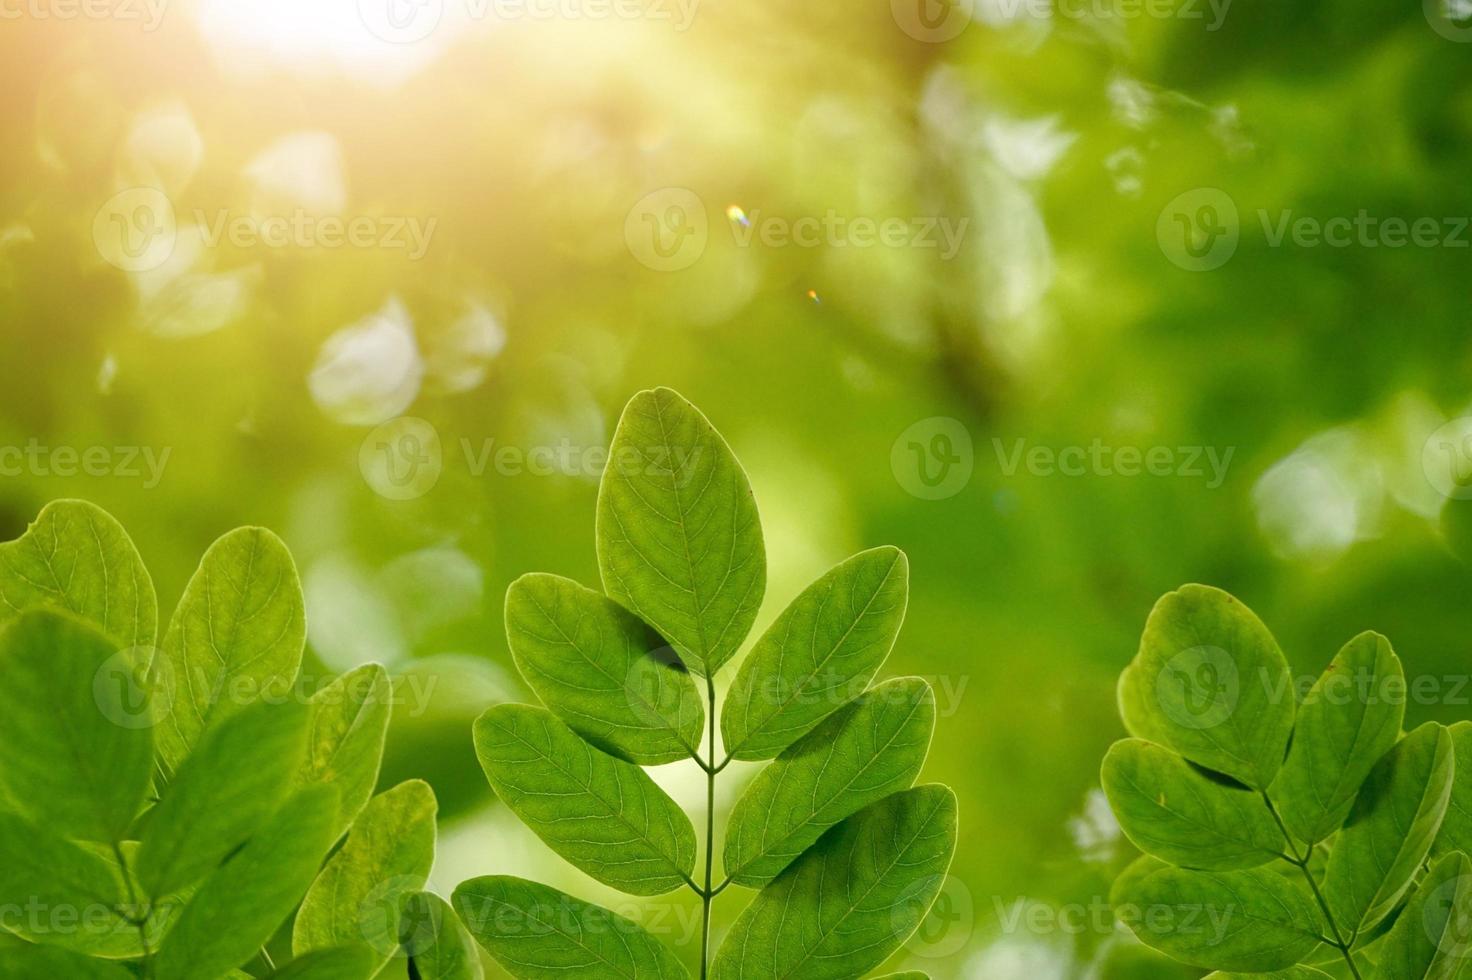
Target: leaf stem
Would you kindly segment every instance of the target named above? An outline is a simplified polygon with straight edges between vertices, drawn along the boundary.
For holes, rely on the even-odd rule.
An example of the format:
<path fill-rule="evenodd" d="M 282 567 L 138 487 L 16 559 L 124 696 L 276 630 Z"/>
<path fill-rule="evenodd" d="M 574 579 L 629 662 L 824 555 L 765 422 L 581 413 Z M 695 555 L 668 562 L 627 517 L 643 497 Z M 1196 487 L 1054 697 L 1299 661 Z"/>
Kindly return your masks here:
<path fill-rule="evenodd" d="M 1309 867 L 1309 861 L 1313 854 L 1314 846 L 1310 844 L 1305 855 L 1300 857 L 1294 842 L 1271 800 L 1265 791 L 1258 791 L 1278 827 L 1290 855 L 1289 862 L 1299 868 L 1320 908 L 1324 915 L 1333 937 L 1331 944 L 1340 951 L 1354 980 L 1363 980 L 1350 950 L 1354 937 L 1348 943 L 1343 939 L 1333 915 Z"/>
<path fill-rule="evenodd" d="M 112 852 L 118 864 L 131 908 L 129 916 L 124 917 L 137 927 L 143 955 L 141 970 L 143 978 L 147 980 L 153 976 L 152 952 L 148 936 L 148 924 L 152 909 L 143 909 L 138 900 L 138 890 L 122 849 L 120 843 L 115 840 L 111 842 Z"/>
<path fill-rule="evenodd" d="M 707 775 L 707 807 L 704 890 L 702 894 L 703 907 L 702 914 L 701 979 L 705 980 L 708 974 L 711 908 L 715 893 L 712 889 L 713 870 L 714 819 L 715 783 L 718 772 L 725 767 L 726 762 L 717 768 L 708 763 L 703 765 Z M 708 757 L 713 764 L 716 748 L 716 693 L 713 678 L 707 673 L 706 682 L 708 705 L 709 734 Z"/>

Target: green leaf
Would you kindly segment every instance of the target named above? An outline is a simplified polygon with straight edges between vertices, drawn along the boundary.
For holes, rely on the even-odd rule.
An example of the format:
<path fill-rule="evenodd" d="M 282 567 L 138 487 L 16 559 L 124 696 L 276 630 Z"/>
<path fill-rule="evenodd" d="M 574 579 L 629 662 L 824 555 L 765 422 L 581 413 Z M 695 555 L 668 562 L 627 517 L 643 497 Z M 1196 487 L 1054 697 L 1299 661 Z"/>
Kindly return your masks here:
<path fill-rule="evenodd" d="M 1384 976 L 1407 980 L 1431 979 L 1450 980 L 1462 975 L 1472 951 L 1468 944 L 1472 931 L 1472 863 L 1465 854 L 1453 853 L 1440 860 L 1423 879 L 1415 894 L 1400 913 L 1394 926 L 1381 944 L 1377 962 Z"/>
<path fill-rule="evenodd" d="M 399 910 L 404 895 L 423 889 L 434 860 L 437 803 L 428 783 L 410 779 L 371 799 L 354 823 L 342 848 L 334 855 L 311 886 L 296 919 L 292 943 L 294 954 L 366 942 L 376 951 L 380 966 L 396 954 L 399 947 Z"/>
<path fill-rule="evenodd" d="M 1270 791 L 1282 820 L 1297 839 L 1311 845 L 1326 839 L 1344 823 L 1359 789 L 1372 767 L 1399 739 L 1404 712 L 1404 677 L 1401 663 L 1384 636 L 1366 631 L 1347 643 L 1315 684 L 1300 707 L 1289 754 Z"/>
<path fill-rule="evenodd" d="M 739 760 L 769 759 L 864 690 L 890 652 L 903 622 L 908 596 L 908 563 L 904 553 L 893 547 L 882 547 L 860 553 L 833 568 L 799 595 L 765 632 L 743 662 L 727 696 L 720 721 L 726 753 Z"/>
<path fill-rule="evenodd" d="M 1462 721 L 1449 726 L 1448 731 L 1453 744 L 1454 770 L 1452 790 L 1446 814 L 1432 851 L 1434 858 L 1457 850 L 1472 855 L 1472 722 Z"/>
<path fill-rule="evenodd" d="M 0 909 L 8 911 L 3 927 L 31 942 L 63 946 L 84 951 L 101 946 L 127 932 L 137 932 L 118 911 L 128 912 L 124 889 L 114 864 L 95 852 L 58 836 L 48 825 L 32 823 L 11 813 L 0 811 Z"/>
<path fill-rule="evenodd" d="M 602 907 L 586 903 L 545 885 L 508 876 L 489 876 L 467 880 L 456 888 L 451 902 L 470 932 L 507 972 L 519 980 L 608 980 L 611 976 L 628 980 L 686 980 L 690 975 L 674 954 L 639 925 Z"/>
<path fill-rule="evenodd" d="M 687 881 L 694 868 L 696 839 L 689 819 L 641 768 L 594 749 L 545 709 L 505 703 L 488 709 L 473 725 L 476 754 L 491 785 L 503 802 L 554 851 L 599 881 L 634 895 L 652 896 L 671 891 Z"/>
<path fill-rule="evenodd" d="M 905 971 L 907 972 L 888 974 L 875 978 L 875 980 L 929 980 L 928 975 L 920 971 Z"/>
<path fill-rule="evenodd" d="M 601 483 L 597 508 L 597 554 L 605 591 L 672 642 L 681 659 L 698 674 L 713 675 L 738 650 L 754 623 L 766 586 L 766 559 L 758 514 L 747 478 L 728 446 L 697 408 L 668 388 L 641 392 L 628 403 L 618 425 Z"/>
<path fill-rule="evenodd" d="M 601 750 L 643 765 L 659 765 L 695 755 L 701 742 L 704 711 L 701 698 L 689 673 L 658 634 L 615 602 L 568 579 L 547 574 L 529 574 L 517 579 L 507 591 L 506 625 L 509 644 L 519 670 L 543 702 L 569 726 Z"/>
<path fill-rule="evenodd" d="M 1124 834 L 1142 851 L 1178 866 L 1210 870 L 1232 870 L 1260 866 L 1282 855 L 1286 845 L 1267 805 L 1257 793 L 1213 780 L 1169 750 L 1139 739 L 1117 741 L 1105 756 L 1101 772 L 1101 784 Z"/>
<path fill-rule="evenodd" d="M 759 773 L 736 804 L 729 819 L 724 852 L 724 870 L 736 884 L 759 888 L 775 877 L 831 827 L 870 804 L 911 785 L 920 772 L 931 740 L 935 716 L 934 694 L 926 682 L 918 678 L 901 678 L 880 684 L 820 724 Z"/>
<path fill-rule="evenodd" d="M 943 885 L 956 843 L 956 799 L 948 787 L 928 785 L 894 794 L 836 826 L 761 892 L 738 918 L 722 944 L 711 971 L 714 980 L 737 980 L 744 977 L 797 978 L 819 980 L 857 977 L 881 963 L 905 942 L 925 917 Z"/>
<path fill-rule="evenodd" d="M 304 603 L 295 565 L 285 545 L 272 532 L 259 528 L 241 528 L 224 535 L 208 549 L 187 588 L 164 636 L 155 695 L 166 699 L 166 715 L 159 727 L 158 745 L 161 756 L 170 769 L 177 768 L 201 733 L 211 722 L 267 695 L 283 697 L 298 675 L 305 638 Z"/>
<path fill-rule="evenodd" d="M 304 789 L 289 798 L 267 824 L 204 881 L 184 909 L 157 954 L 157 975 L 168 980 L 215 980 L 221 974 L 248 961 L 275 932 L 305 894 L 333 840 L 333 825 L 338 805 L 332 788 L 317 786 Z"/>
<path fill-rule="evenodd" d="M 1326 929 L 1310 895 L 1294 881 L 1268 868 L 1233 871 L 1201 871 L 1162 867 L 1118 884 L 1112 897 L 1116 914 L 1145 944 L 1191 966 L 1257 973 L 1284 969 L 1301 961 L 1319 945 Z"/>
<path fill-rule="evenodd" d="M 58 500 L 47 505 L 19 539 L 0 544 L 0 625 L 27 609 L 42 607 L 63 609 L 98 627 L 120 648 L 152 648 L 157 634 L 157 601 L 152 580 L 134 544 L 120 524 L 102 509 L 82 500 Z"/>
<path fill-rule="evenodd" d="M 427 892 L 417 892 L 404 896 L 400 912 L 400 938 L 404 955 L 410 959 L 414 968 L 412 975 L 422 980 L 482 980 L 483 971 L 477 946 L 449 905 L 437 895 Z"/>
<path fill-rule="evenodd" d="M 368 946 L 357 945 L 314 951 L 299 957 L 269 975 L 268 980 L 367 980 L 374 975 L 378 967 L 378 958 Z"/>
<path fill-rule="evenodd" d="M 1363 934 L 1391 912 L 1405 894 L 1432 845 L 1448 805 L 1453 773 L 1452 744 L 1445 727 L 1428 722 L 1409 734 L 1376 763 L 1358 794 L 1343 830 L 1337 836 L 1325 871 L 1324 889 L 1329 908 L 1342 931 Z"/>
<path fill-rule="evenodd" d="M 337 823 L 337 836 L 345 832 L 371 798 L 380 773 L 393 702 L 392 682 L 384 668 L 376 664 L 366 664 L 344 674 L 312 696 L 309 703 L 310 717 L 306 754 L 297 778 L 298 785 L 324 784 L 333 786 L 339 793 L 340 811 Z"/>
<path fill-rule="evenodd" d="M 1200 585 L 1187 585 L 1160 598 L 1150 614 L 1133 668 L 1131 710 L 1147 713 L 1146 728 L 1168 746 L 1198 765 L 1229 775 L 1255 789 L 1267 789 L 1281 767 L 1294 721 L 1294 696 L 1287 664 L 1271 633 L 1245 605 L 1224 591 Z"/>
<path fill-rule="evenodd" d="M 144 803 L 152 775 L 153 751 L 146 706 L 140 714 L 121 699 L 134 692 L 113 687 L 116 645 L 95 628 L 59 611 L 39 610 L 23 613 L 0 632 L 0 763 L 0 795 L 8 798 L 12 809 L 65 838 L 120 842 Z"/>
<path fill-rule="evenodd" d="M 1116 694 L 1119 712 L 1126 731 L 1132 736 L 1159 744 L 1166 744 L 1167 739 L 1156 720 L 1154 693 L 1142 680 L 1138 660 L 1130 663 L 1121 673 L 1117 686 Z"/>
<path fill-rule="evenodd" d="M 258 703 L 225 719 L 222 723 L 205 732 L 146 821 L 136 865 L 138 879 L 149 896 L 163 896 L 191 884 L 217 866 L 270 818 L 284 799 L 305 751 L 307 712 L 303 705 L 288 703 L 280 705 Z"/>
<path fill-rule="evenodd" d="M 41 977 L 50 980 L 134 980 L 133 975 L 121 966 L 49 946 L 27 946 L 23 947 L 0 949 L 0 980 L 36 980 Z"/>

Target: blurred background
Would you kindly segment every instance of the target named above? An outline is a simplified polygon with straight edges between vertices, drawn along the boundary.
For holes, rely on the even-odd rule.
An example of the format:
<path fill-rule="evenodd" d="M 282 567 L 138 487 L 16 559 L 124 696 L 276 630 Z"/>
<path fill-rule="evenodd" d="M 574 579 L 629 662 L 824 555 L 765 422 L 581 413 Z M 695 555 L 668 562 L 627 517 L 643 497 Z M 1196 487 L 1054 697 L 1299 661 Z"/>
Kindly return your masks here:
<path fill-rule="evenodd" d="M 375 659 L 396 671 L 399 695 L 384 781 L 429 777 L 442 803 L 439 890 L 477 873 L 521 873 L 616 907 L 696 956 L 696 905 L 622 899 L 567 867 L 491 800 L 470 748 L 469 723 L 490 702 L 530 698 L 511 666 L 502 629 L 503 591 L 522 572 L 552 571 L 597 584 L 592 523 L 599 465 L 622 404 L 641 387 L 672 385 L 704 409 L 747 465 L 766 529 L 770 578 L 762 624 L 829 565 L 866 546 L 901 545 L 914 569 L 908 624 L 885 672 L 930 677 L 943 713 L 925 776 L 957 787 L 964 839 L 940 906 L 892 967 L 987 980 L 1196 976 L 1151 957 L 1113 927 L 1104 896 L 1129 854 L 1096 787 L 1099 756 L 1120 734 L 1113 689 L 1155 598 L 1186 580 L 1230 589 L 1267 620 L 1297 670 L 1315 673 L 1360 629 L 1385 631 L 1412 672 L 1445 681 L 1406 720 L 1472 718 L 1472 622 L 1463 502 L 1472 468 L 1472 192 L 1472 7 L 1463 0 L 1279 4 L 1256 0 L 981 0 L 798 4 L 765 0 L 0 0 L 0 537 L 15 537 L 48 499 L 79 495 L 110 509 L 132 533 L 153 572 L 166 615 L 210 540 L 241 523 L 273 527 L 296 553 L 308 597 L 312 678 Z M 693 814 L 705 807 L 699 770 L 674 764 L 655 775 Z M 718 933 L 745 901 L 735 888 L 719 900 Z M 733 767 L 716 805 L 729 808 L 748 773 Z"/>

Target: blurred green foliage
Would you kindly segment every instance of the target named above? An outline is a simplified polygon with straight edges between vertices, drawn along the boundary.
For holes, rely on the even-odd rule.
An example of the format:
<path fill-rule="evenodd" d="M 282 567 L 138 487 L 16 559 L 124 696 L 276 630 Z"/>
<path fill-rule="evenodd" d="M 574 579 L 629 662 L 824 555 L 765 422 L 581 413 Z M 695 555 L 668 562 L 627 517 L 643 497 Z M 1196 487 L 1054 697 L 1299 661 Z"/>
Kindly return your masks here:
<path fill-rule="evenodd" d="M 1188 580 L 1229 588 L 1271 622 L 1294 669 L 1317 673 L 1343 636 L 1373 627 L 1428 673 L 1467 671 L 1467 571 L 1444 541 L 1428 436 L 1471 403 L 1466 239 L 1461 247 L 1274 247 L 1262 224 L 1280 214 L 1452 219 L 1472 215 L 1472 49 L 1420 5 L 1232 2 L 1221 18 L 1079 15 L 1081 7 L 977 2 L 962 34 L 939 45 L 906 34 L 907 5 L 700 4 L 686 31 L 660 20 L 478 20 L 411 46 L 357 37 L 364 25 L 282 2 L 176 1 L 151 31 L 119 18 L 67 20 L 30 14 L 0 22 L 0 319 L 0 446 L 110 450 L 106 476 L 26 462 L 4 473 L 0 533 L 13 538 L 49 498 L 86 496 L 130 528 L 169 607 L 206 544 L 241 523 L 271 526 L 293 547 L 307 587 L 312 669 L 337 671 L 372 658 L 427 681 L 395 718 L 383 781 L 431 778 L 448 821 L 438 885 L 542 859 L 481 794 L 468 723 L 488 702 L 529 697 L 512 674 L 501 625 L 505 586 L 531 568 L 596 581 L 590 538 L 597 474 L 537 476 L 475 461 L 488 449 L 606 446 L 618 408 L 636 389 L 668 383 L 703 407 L 745 460 L 768 533 L 772 579 L 759 627 L 831 562 L 873 544 L 902 546 L 914 568 L 910 617 L 889 669 L 934 679 L 942 712 L 927 777 L 957 787 L 964 825 L 954 919 L 898 965 L 984 978 L 1178 976 L 1087 915 L 1085 928 L 1016 926 L 1014 907 L 1093 910 L 1127 855 L 1096 794 L 1098 758 L 1119 733 L 1112 688 L 1155 596 Z M 739 244 L 730 205 L 745 215 L 969 218 L 959 255 L 918 248 Z M 395 248 L 200 242 L 193 220 L 290 212 L 436 222 L 421 259 Z M 1032 472 L 1003 465 L 1019 439 L 1029 447 L 1208 447 L 1233 454 L 1220 487 L 1203 477 Z M 710 238 L 698 262 L 675 272 L 647 268 L 624 237 L 631 208 L 664 187 L 690 188 L 705 206 Z M 444 451 L 438 483 L 410 501 L 375 494 L 360 462 L 375 424 L 404 413 L 430 422 Z M 911 495 L 890 460 L 902 432 L 933 416 L 960 419 L 974 442 L 974 472 L 958 494 L 935 501 Z M 1236 204 L 1240 241 L 1225 266 L 1203 273 L 1174 265 L 1156 232 L 1170 201 L 1207 186 Z M 110 198 L 136 186 L 164 193 L 181 228 L 163 267 L 130 272 L 109 261 Z M 120 446 L 169 453 L 157 483 L 120 473 Z M 1466 702 L 1411 705 L 1406 724 L 1467 717 Z M 1464 515 L 1448 539 L 1467 554 Z"/>

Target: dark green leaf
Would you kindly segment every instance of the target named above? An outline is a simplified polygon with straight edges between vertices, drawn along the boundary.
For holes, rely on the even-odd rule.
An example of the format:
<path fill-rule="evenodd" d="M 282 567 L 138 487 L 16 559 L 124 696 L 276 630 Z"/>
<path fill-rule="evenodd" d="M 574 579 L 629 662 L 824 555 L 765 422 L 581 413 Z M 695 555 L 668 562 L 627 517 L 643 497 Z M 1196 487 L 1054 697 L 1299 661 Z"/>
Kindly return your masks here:
<path fill-rule="evenodd" d="M 241 528 L 224 535 L 207 550 L 171 621 L 162 645 L 161 661 L 156 670 L 156 696 L 165 699 L 157 738 L 160 755 L 170 768 L 176 768 L 208 724 L 266 696 L 283 697 L 298 675 L 305 638 L 304 604 L 295 565 L 284 544 L 272 532 L 259 528 Z"/>
<path fill-rule="evenodd" d="M 317 786 L 304 789 L 290 798 L 261 830 L 203 882 L 164 941 L 157 955 L 157 975 L 168 980 L 216 980 L 222 973 L 249 960 L 275 932 L 305 894 L 333 839 L 333 827 L 338 805 L 332 788 Z"/>
<path fill-rule="evenodd" d="M 1405 894 L 1432 845 L 1448 805 L 1453 774 L 1451 738 L 1444 727 L 1429 722 L 1409 734 L 1376 763 L 1358 794 L 1345 826 L 1335 840 L 1325 874 L 1324 891 L 1336 923 L 1346 932 L 1366 932 L 1392 911 Z"/>
<path fill-rule="evenodd" d="M 489 876 L 464 881 L 454 892 L 452 903 L 469 931 L 508 973 L 519 980 L 687 980 L 689 973 L 671 951 L 637 924 L 599 906 L 586 903 L 545 885 L 506 876 Z"/>
<path fill-rule="evenodd" d="M 505 613 L 508 641 L 519 670 L 543 702 L 567 724 L 599 749 L 643 765 L 659 765 L 695 755 L 701 742 L 705 710 L 692 678 L 658 634 L 615 602 L 568 579 L 543 573 L 519 577 L 508 590 Z"/>
<path fill-rule="evenodd" d="M 1172 751 L 1139 739 L 1117 741 L 1105 756 L 1101 772 L 1101 784 L 1124 834 L 1141 850 L 1177 866 L 1214 870 L 1254 868 L 1282 855 L 1286 846 L 1281 833 L 1260 794 L 1210 779 Z"/>
<path fill-rule="evenodd" d="M 1454 777 L 1448 808 L 1432 852 L 1437 857 L 1455 851 L 1472 854 L 1472 722 L 1462 721 L 1450 726 L 1448 730 L 1453 745 Z"/>
<path fill-rule="evenodd" d="M 931 740 L 935 715 L 934 696 L 928 684 L 919 678 L 902 678 L 879 684 L 788 748 L 756 777 L 735 806 L 729 819 L 724 854 L 725 873 L 737 884 L 758 888 L 775 877 L 828 829 L 862 808 L 912 784 L 923 764 Z"/>
<path fill-rule="evenodd" d="M 1117 884 L 1112 897 L 1117 917 L 1150 946 L 1178 960 L 1200 968 L 1260 972 L 1285 969 L 1303 960 L 1319 945 L 1326 929 L 1320 914 L 1308 892 L 1288 877 L 1266 868 L 1238 871 L 1201 871 L 1162 867 Z"/>
<path fill-rule="evenodd" d="M 902 624 L 908 598 L 908 563 L 904 553 L 891 546 L 865 551 L 836 566 L 799 595 L 760 638 L 740 668 L 725 701 L 720 723 L 727 753 L 741 760 L 769 759 L 864 690 L 891 650 Z"/>
<path fill-rule="evenodd" d="M 1300 965 L 1267 972 L 1242 973 L 1234 972 L 1216 972 L 1209 974 L 1206 980 L 1331 980 L 1330 975 L 1312 967 Z"/>
<path fill-rule="evenodd" d="M 106 948 L 136 929 L 123 918 L 136 912 L 129 904 L 115 864 L 94 851 L 62 838 L 44 824 L 33 824 L 18 816 L 0 811 L 0 909 L 8 910 L 3 927 L 34 943 L 63 946 L 83 952 Z"/>
<path fill-rule="evenodd" d="M 396 954 L 399 947 L 399 912 L 404 895 L 423 889 L 434 860 L 437 804 L 432 790 L 425 782 L 411 779 L 373 798 L 355 821 L 342 848 L 331 859 L 311 886 L 296 918 L 292 948 L 297 956 L 312 950 L 367 943 L 376 951 L 380 965 Z"/>
<path fill-rule="evenodd" d="M 1221 590 L 1199 585 L 1187 585 L 1160 598 L 1149 616 L 1137 658 L 1130 668 L 1127 704 L 1138 726 L 1196 764 L 1232 776 L 1256 790 L 1269 786 L 1282 764 L 1294 719 L 1294 695 L 1286 661 L 1269 631 L 1245 605 Z"/>
<path fill-rule="evenodd" d="M 478 948 L 452 908 L 436 894 L 418 891 L 405 896 L 400 909 L 400 938 L 403 954 L 413 962 L 415 975 L 421 980 L 482 980 L 483 974 Z"/>
<path fill-rule="evenodd" d="M 376 664 L 366 664 L 343 675 L 313 695 L 310 701 L 310 719 L 306 755 L 297 780 L 300 785 L 329 784 L 338 791 L 341 811 L 337 822 L 338 836 L 346 831 L 371 797 L 379 776 L 393 703 L 393 684 L 384 668 Z"/>
<path fill-rule="evenodd" d="M 557 853 L 603 883 L 636 895 L 657 895 L 673 890 L 688 880 L 695 864 L 696 838 L 689 819 L 641 768 L 594 749 L 545 709 L 508 704 L 491 707 L 474 723 L 475 751 L 493 789 L 505 804 Z"/>
<path fill-rule="evenodd" d="M 1472 952 L 1472 863 L 1463 853 L 1452 853 L 1441 859 L 1424 878 L 1378 950 L 1377 963 L 1384 976 L 1398 980 L 1450 980 L 1463 975 Z"/>
<path fill-rule="evenodd" d="M 39 607 L 61 608 L 98 627 L 120 648 L 151 648 L 156 641 L 158 612 L 153 583 L 131 539 L 116 520 L 95 505 L 79 500 L 58 500 L 47 505 L 19 539 L 0 544 L 0 625 L 27 609 Z"/>
<path fill-rule="evenodd" d="M 0 949 L 0 980 L 133 980 L 133 974 L 119 965 L 48 946 L 30 946 Z"/>
<path fill-rule="evenodd" d="M 956 799 L 945 786 L 928 785 L 894 794 L 836 826 L 762 891 L 741 914 L 720 947 L 711 974 L 717 980 L 757 977 L 820 980 L 857 977 L 886 960 L 918 927 L 943 886 L 956 843 Z"/>
<path fill-rule="evenodd" d="M 1284 824 L 1300 840 L 1310 845 L 1326 839 L 1344 823 L 1360 786 L 1374 765 L 1399 738 L 1404 711 L 1404 678 L 1401 663 L 1384 636 L 1366 631 L 1347 643 L 1310 691 L 1299 711 L 1289 754 L 1270 791 Z"/>
<path fill-rule="evenodd" d="M 698 409 L 670 389 L 639 392 L 626 406 L 614 437 L 600 487 L 597 511 L 597 554 L 605 590 L 673 644 L 681 659 L 695 672 L 710 676 L 734 655 L 749 632 L 760 607 L 766 583 L 766 562 L 759 518 L 747 478 L 728 446 Z"/>
<path fill-rule="evenodd" d="M 95 628 L 59 611 L 35 610 L 13 619 L 0 635 L 0 795 L 9 798 L 11 808 L 65 838 L 120 842 L 145 801 L 153 769 L 152 735 L 146 706 L 126 704 L 121 698 L 140 692 L 127 685 L 121 690 L 113 685 L 116 645 Z"/>
<path fill-rule="evenodd" d="M 279 807 L 303 758 L 306 734 L 307 712 L 303 705 L 256 703 L 205 732 L 149 816 L 140 843 L 137 865 L 138 878 L 148 896 L 165 896 L 203 877 L 258 829 Z"/>

